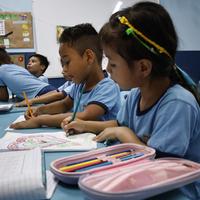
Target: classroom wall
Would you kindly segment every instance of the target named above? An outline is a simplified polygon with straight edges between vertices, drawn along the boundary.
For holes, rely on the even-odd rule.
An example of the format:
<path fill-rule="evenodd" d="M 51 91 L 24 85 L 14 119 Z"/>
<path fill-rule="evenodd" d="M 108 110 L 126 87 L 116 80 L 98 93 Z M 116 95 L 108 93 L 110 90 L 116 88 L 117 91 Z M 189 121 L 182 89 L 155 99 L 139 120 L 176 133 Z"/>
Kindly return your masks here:
<path fill-rule="evenodd" d="M 178 35 L 179 41 L 178 51 L 176 57 L 176 63 L 190 75 L 197 84 L 200 79 L 200 67 L 199 63 L 200 53 L 200 19 L 199 15 L 200 11 L 200 1 L 198 0 L 160 0 L 160 4 L 164 6 L 168 11 L 173 20 Z"/>
<path fill-rule="evenodd" d="M 58 80 L 57 78 L 61 77 L 61 70 L 58 52 L 58 45 L 56 42 L 56 25 L 72 25 L 84 22 L 91 22 L 98 30 L 109 17 L 118 1 L 116 0 L 63 0 L 0 0 L 0 10 L 5 11 L 32 11 L 33 15 L 35 38 L 35 49 L 31 49 L 31 53 L 35 50 L 40 53 L 47 55 L 51 63 L 49 68 L 45 74 L 53 80 Z M 179 46 L 176 58 L 177 65 L 179 65 L 189 73 L 196 82 L 200 79 L 200 69 L 198 61 L 200 56 L 200 18 L 198 17 L 200 12 L 200 0 L 160 0 L 159 2 L 168 10 L 173 20 L 179 36 Z M 134 0 L 123 0 L 124 4 L 120 7 L 125 7 L 133 4 Z M 16 52 L 21 50 L 15 49 Z M 30 48 L 26 51 L 29 52 Z"/>
<path fill-rule="evenodd" d="M 134 2 L 138 2 L 138 0 L 120 0 L 122 1 L 114 0 L 83 0 L 85 1 L 77 0 L 50 0 L 33 0 L 33 15 L 35 23 L 36 39 L 37 49 L 40 53 L 48 55 L 51 64 L 46 73 L 50 77 L 57 77 L 61 76 L 61 72 L 60 59 L 58 52 L 58 45 L 56 41 L 56 25 L 72 26 L 80 23 L 84 23 L 88 22 L 92 24 L 98 31 L 107 20 L 112 13 L 115 7 L 118 2 L 122 2 L 121 8 L 133 5 Z M 157 2 L 157 0 L 153 0 Z"/>
<path fill-rule="evenodd" d="M 160 0 L 160 4 L 164 6 L 168 11 L 174 22 L 179 39 L 179 45 L 178 50 L 183 51 L 199 51 L 200 49 L 200 36 L 199 38 L 200 32 L 200 19 L 199 15 L 200 11 L 200 1 L 198 0 Z"/>

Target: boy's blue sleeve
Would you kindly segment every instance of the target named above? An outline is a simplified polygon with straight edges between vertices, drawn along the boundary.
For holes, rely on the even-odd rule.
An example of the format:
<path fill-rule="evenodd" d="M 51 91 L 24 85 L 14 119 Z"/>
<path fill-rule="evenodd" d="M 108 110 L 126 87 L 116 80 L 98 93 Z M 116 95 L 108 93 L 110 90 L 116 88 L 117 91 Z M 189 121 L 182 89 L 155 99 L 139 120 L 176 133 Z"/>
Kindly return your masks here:
<path fill-rule="evenodd" d="M 94 103 L 99 105 L 103 107 L 106 111 L 110 110 L 117 105 L 118 105 L 118 110 L 121 104 L 120 99 L 120 91 L 119 86 L 110 79 L 108 77 L 108 80 L 101 82 L 103 83 L 98 84 L 96 88 L 92 91 L 91 92 L 91 97 L 88 102 L 88 106 L 90 104 L 94 104 Z"/>
<path fill-rule="evenodd" d="M 68 93 L 68 95 L 69 95 L 71 99 L 75 99 L 75 95 L 77 91 L 77 86 L 78 88 L 77 84 L 72 84 L 72 85 Z"/>

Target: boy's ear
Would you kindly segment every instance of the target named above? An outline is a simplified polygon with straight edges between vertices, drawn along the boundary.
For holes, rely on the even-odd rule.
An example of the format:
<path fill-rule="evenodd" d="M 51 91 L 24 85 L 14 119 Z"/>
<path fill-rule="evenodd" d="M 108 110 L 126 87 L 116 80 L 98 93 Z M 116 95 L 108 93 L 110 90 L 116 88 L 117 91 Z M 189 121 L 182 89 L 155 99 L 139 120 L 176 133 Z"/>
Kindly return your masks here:
<path fill-rule="evenodd" d="M 152 70 L 152 62 L 150 60 L 146 59 L 142 59 L 138 61 L 140 63 L 138 63 L 140 67 L 140 71 L 144 78 L 150 75 Z"/>
<path fill-rule="evenodd" d="M 92 64 L 94 61 L 95 57 L 95 53 L 90 49 L 86 49 L 83 56 L 85 57 L 87 62 L 89 63 L 87 64 Z"/>
<path fill-rule="evenodd" d="M 44 71 L 46 67 L 43 65 L 41 65 L 41 69 L 44 73 Z"/>

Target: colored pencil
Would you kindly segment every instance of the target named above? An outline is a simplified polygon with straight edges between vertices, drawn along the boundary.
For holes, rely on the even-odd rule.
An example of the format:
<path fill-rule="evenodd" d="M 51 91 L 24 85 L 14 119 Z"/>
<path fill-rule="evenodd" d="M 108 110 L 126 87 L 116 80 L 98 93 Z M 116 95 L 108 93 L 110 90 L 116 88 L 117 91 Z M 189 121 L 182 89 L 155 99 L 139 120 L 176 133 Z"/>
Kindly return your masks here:
<path fill-rule="evenodd" d="M 78 109 L 81 99 L 83 93 L 85 88 L 85 84 L 83 84 L 82 88 L 80 90 L 80 95 L 78 100 L 74 111 L 72 116 L 71 121 L 74 121 L 75 118 L 77 113 Z"/>
<path fill-rule="evenodd" d="M 76 170 L 76 172 L 80 172 L 89 170 L 91 169 L 105 166 L 110 165 L 113 163 L 109 161 L 108 162 L 104 162 L 99 164 L 93 165 L 86 167 L 84 167 L 80 169 Z M 129 160 L 135 158 L 140 157 L 144 155 L 143 153 L 135 153 L 137 154 L 132 154 L 125 156 L 121 157 L 120 160 L 123 161 Z"/>
<path fill-rule="evenodd" d="M 67 172 L 74 171 L 80 169 L 84 167 L 86 167 L 97 164 L 105 162 L 109 162 L 108 161 L 104 161 L 100 159 L 94 159 L 90 161 L 85 161 L 72 165 L 70 165 L 59 168 L 60 171 Z M 113 158 L 117 158 L 130 154 L 130 152 L 124 152 L 116 154 L 115 154 L 109 157 Z"/>
<path fill-rule="evenodd" d="M 80 90 L 80 96 L 79 97 L 76 105 L 71 119 L 69 123 L 73 121 L 75 121 L 73 120 L 77 117 L 76 116 L 79 106 L 81 99 L 83 93 L 85 88 L 85 84 L 83 84 L 81 89 Z M 72 129 L 71 129 L 70 130 L 69 129 L 67 133 L 66 131 L 66 136 L 73 135 L 74 134 L 74 130 Z"/>
<path fill-rule="evenodd" d="M 67 167 L 65 166 L 70 166 L 81 163 L 89 161 L 96 160 L 97 158 L 96 157 L 94 158 L 88 159 L 76 162 L 70 163 L 64 166 Z M 108 156 L 110 156 L 122 153 L 127 152 L 131 153 L 134 151 L 130 150 L 126 150 L 124 151 L 120 151 L 109 154 L 105 155 Z"/>

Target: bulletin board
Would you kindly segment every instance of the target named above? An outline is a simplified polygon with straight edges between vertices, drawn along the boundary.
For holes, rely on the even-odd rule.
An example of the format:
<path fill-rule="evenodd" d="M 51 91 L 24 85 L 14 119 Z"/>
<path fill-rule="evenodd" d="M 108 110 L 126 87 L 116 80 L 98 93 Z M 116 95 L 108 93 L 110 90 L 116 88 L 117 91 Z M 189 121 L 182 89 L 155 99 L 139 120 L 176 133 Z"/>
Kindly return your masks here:
<path fill-rule="evenodd" d="M 25 68 L 25 55 L 23 54 L 12 54 L 11 56 L 10 54 L 11 60 L 14 64 L 15 64 L 19 66 L 21 66 Z"/>
<path fill-rule="evenodd" d="M 0 44 L 6 46 L 6 48 L 33 48 L 34 46 L 33 37 L 32 20 L 32 16 L 30 12 L 0 12 Z"/>

